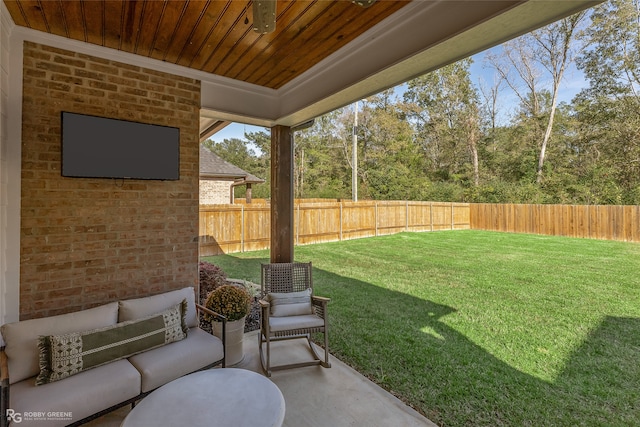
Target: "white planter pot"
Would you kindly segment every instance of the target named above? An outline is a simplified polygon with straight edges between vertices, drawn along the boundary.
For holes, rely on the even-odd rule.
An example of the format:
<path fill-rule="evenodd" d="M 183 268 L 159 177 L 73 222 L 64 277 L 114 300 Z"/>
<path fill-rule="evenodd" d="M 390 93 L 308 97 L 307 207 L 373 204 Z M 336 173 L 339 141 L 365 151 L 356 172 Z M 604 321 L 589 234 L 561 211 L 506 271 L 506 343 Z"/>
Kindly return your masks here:
<path fill-rule="evenodd" d="M 241 319 L 236 321 L 230 321 L 226 322 L 226 338 L 225 345 L 226 355 L 225 353 L 227 367 L 239 364 L 244 359 L 243 347 L 243 343 L 245 320 L 245 316 Z M 221 338 L 222 336 L 222 322 L 212 322 L 214 336 Z"/>

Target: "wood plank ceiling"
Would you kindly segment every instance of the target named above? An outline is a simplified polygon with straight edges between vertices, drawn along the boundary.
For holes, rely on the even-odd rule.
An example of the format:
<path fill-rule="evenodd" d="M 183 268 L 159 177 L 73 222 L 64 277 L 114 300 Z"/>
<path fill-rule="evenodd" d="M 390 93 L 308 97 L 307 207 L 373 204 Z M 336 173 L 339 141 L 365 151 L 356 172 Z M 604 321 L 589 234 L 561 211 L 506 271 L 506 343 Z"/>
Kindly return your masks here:
<path fill-rule="evenodd" d="M 379 1 L 365 9 L 347 0 L 337 1 L 315 0 L 277 1 L 276 30 L 268 34 L 259 34 L 252 30 L 252 2 L 235 0 L 222 1 L 136 0 L 100 0 L 84 1 L 64 0 L 4 1 L 15 24 L 64 37 L 119 50 L 270 88 L 277 89 L 350 42 L 364 32 L 409 3 L 408 1 Z"/>

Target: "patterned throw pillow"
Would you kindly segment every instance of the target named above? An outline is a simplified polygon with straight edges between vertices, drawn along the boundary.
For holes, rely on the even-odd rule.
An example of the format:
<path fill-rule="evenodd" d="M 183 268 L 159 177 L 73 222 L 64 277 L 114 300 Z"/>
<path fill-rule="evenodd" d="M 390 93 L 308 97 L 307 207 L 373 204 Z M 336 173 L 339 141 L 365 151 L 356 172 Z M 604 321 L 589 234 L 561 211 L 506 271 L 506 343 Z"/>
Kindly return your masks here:
<path fill-rule="evenodd" d="M 271 315 L 278 317 L 292 316 L 313 314 L 311 303 L 311 288 L 304 291 L 284 293 L 269 293 L 267 296 L 267 300 L 270 304 L 271 310 Z"/>
<path fill-rule="evenodd" d="M 185 318 L 187 303 L 186 299 L 180 303 L 162 312 L 139 319 L 122 322 L 112 326 L 88 331 L 59 335 L 39 336 L 40 372 L 36 379 L 36 386 L 59 380 L 92 368 L 136 354 L 153 348 L 184 339 L 187 335 L 187 329 Z"/>

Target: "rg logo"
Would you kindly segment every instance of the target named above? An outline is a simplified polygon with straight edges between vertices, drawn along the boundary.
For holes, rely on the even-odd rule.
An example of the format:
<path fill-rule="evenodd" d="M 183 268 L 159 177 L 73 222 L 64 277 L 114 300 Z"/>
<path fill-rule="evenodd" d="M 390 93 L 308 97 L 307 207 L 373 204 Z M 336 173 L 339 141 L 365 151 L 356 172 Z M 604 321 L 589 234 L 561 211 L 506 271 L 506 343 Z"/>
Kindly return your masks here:
<path fill-rule="evenodd" d="M 20 423 L 22 420 L 22 414 L 19 412 L 17 412 L 12 409 L 7 409 L 6 412 L 7 421 L 12 421 L 16 423 Z"/>

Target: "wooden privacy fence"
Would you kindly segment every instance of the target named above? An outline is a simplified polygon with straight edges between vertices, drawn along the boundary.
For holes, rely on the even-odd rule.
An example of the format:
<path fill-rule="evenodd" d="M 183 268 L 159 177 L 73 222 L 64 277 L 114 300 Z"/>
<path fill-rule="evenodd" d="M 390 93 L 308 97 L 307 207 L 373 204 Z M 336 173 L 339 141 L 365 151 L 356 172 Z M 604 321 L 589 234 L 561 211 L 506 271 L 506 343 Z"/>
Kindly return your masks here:
<path fill-rule="evenodd" d="M 403 201 L 367 201 L 357 202 L 315 199 L 296 200 L 294 207 L 294 237 L 296 245 L 344 240 L 390 234 L 406 231 L 425 231 L 470 229 L 552 235 L 575 237 L 640 242 L 640 206 L 496 204 L 479 204 Z M 260 200 L 253 204 L 209 205 L 200 207 L 200 256 L 267 249 L 270 243 L 270 204 L 266 201 Z"/>
<path fill-rule="evenodd" d="M 640 242 L 640 206 L 598 205 L 543 205 L 521 204 L 470 204 L 470 229 L 552 235 L 575 237 Z"/>
<path fill-rule="evenodd" d="M 427 231 L 465 229 L 470 229 L 470 216 L 469 203 L 455 203 L 406 201 L 320 201 L 296 200 L 294 207 L 294 236 L 296 245 L 336 241 L 390 234 L 406 231 Z M 270 240 L 270 204 L 262 202 L 247 204 L 206 205 L 200 207 L 200 256 L 206 256 L 227 253 L 250 251 L 269 248 Z"/>

